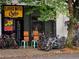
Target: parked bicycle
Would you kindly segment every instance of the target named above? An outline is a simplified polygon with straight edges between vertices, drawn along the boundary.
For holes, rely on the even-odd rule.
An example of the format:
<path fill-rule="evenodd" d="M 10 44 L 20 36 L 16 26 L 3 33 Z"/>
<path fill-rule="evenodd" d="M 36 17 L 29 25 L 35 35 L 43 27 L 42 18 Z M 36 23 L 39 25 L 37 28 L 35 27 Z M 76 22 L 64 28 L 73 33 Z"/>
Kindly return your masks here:
<path fill-rule="evenodd" d="M 15 34 L 14 33 L 10 35 L 5 34 L 1 36 L 0 41 L 0 46 L 1 50 L 3 48 L 18 48 L 18 45 L 17 44 L 14 36 Z"/>
<path fill-rule="evenodd" d="M 56 48 L 54 49 L 63 48 L 65 47 L 66 39 L 65 37 L 59 37 L 61 38 L 57 37 L 48 36 L 50 37 L 48 37 L 45 36 L 41 37 L 41 38 L 38 42 L 38 48 L 44 50 L 48 51 L 53 49 Z"/>
<path fill-rule="evenodd" d="M 77 47 L 79 47 L 79 29 L 77 29 L 74 35 L 73 41 L 73 45 Z"/>

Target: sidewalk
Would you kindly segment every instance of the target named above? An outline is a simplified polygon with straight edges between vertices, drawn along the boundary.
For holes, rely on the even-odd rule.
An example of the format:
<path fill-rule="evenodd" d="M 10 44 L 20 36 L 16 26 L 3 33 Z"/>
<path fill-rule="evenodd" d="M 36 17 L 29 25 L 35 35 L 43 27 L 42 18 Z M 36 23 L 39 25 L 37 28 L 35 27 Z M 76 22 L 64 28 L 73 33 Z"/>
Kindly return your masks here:
<path fill-rule="evenodd" d="M 40 50 L 32 48 L 28 48 L 24 49 L 2 49 L 4 50 L 0 49 L 0 59 L 2 58 L 13 57 L 23 57 L 21 56 L 26 57 L 40 56 L 38 57 L 42 56 L 46 56 L 44 57 L 48 56 L 52 56 L 60 54 L 68 54 L 79 53 L 79 49 L 67 49 L 69 48 L 61 49 L 56 49 L 58 50 L 54 49 L 52 50 L 47 52 L 47 51 Z"/>

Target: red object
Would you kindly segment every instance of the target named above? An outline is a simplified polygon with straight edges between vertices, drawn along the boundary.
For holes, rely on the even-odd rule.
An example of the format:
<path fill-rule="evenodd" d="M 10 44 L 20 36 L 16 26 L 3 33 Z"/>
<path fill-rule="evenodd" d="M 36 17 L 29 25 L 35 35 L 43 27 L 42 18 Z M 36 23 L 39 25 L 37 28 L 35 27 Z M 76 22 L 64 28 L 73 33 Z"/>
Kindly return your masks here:
<path fill-rule="evenodd" d="M 5 26 L 4 29 L 4 31 L 13 31 L 13 26 Z"/>

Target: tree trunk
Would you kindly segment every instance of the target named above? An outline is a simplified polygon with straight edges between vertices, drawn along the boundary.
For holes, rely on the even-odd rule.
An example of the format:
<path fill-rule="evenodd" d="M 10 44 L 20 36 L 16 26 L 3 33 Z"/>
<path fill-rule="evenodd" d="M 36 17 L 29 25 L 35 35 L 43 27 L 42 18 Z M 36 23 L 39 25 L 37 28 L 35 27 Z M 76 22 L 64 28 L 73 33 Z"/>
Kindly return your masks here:
<path fill-rule="evenodd" d="M 73 43 L 74 31 L 74 25 L 73 24 L 69 24 L 70 29 L 69 27 L 68 32 L 67 42 L 66 43 L 67 47 L 72 48 L 73 47 Z"/>
<path fill-rule="evenodd" d="M 74 23 L 73 19 L 74 21 L 73 16 L 73 6 L 72 2 L 73 4 L 72 0 L 68 0 L 68 6 L 70 18 L 68 26 L 68 35 L 67 42 L 66 43 L 67 47 L 72 48 L 73 46 L 73 41 L 72 43 L 73 39 L 74 35 L 73 36 L 74 32 Z"/>

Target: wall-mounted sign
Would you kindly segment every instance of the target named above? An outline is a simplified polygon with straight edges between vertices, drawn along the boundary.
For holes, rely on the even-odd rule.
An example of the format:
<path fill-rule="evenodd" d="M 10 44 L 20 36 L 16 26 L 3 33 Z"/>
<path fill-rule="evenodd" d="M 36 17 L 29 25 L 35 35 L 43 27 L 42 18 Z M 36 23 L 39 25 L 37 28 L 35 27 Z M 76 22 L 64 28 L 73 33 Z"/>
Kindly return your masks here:
<path fill-rule="evenodd" d="M 4 6 L 4 17 L 14 18 L 23 17 L 23 7 L 21 6 Z"/>
<path fill-rule="evenodd" d="M 13 19 L 5 19 L 4 24 L 4 31 L 13 31 Z"/>

